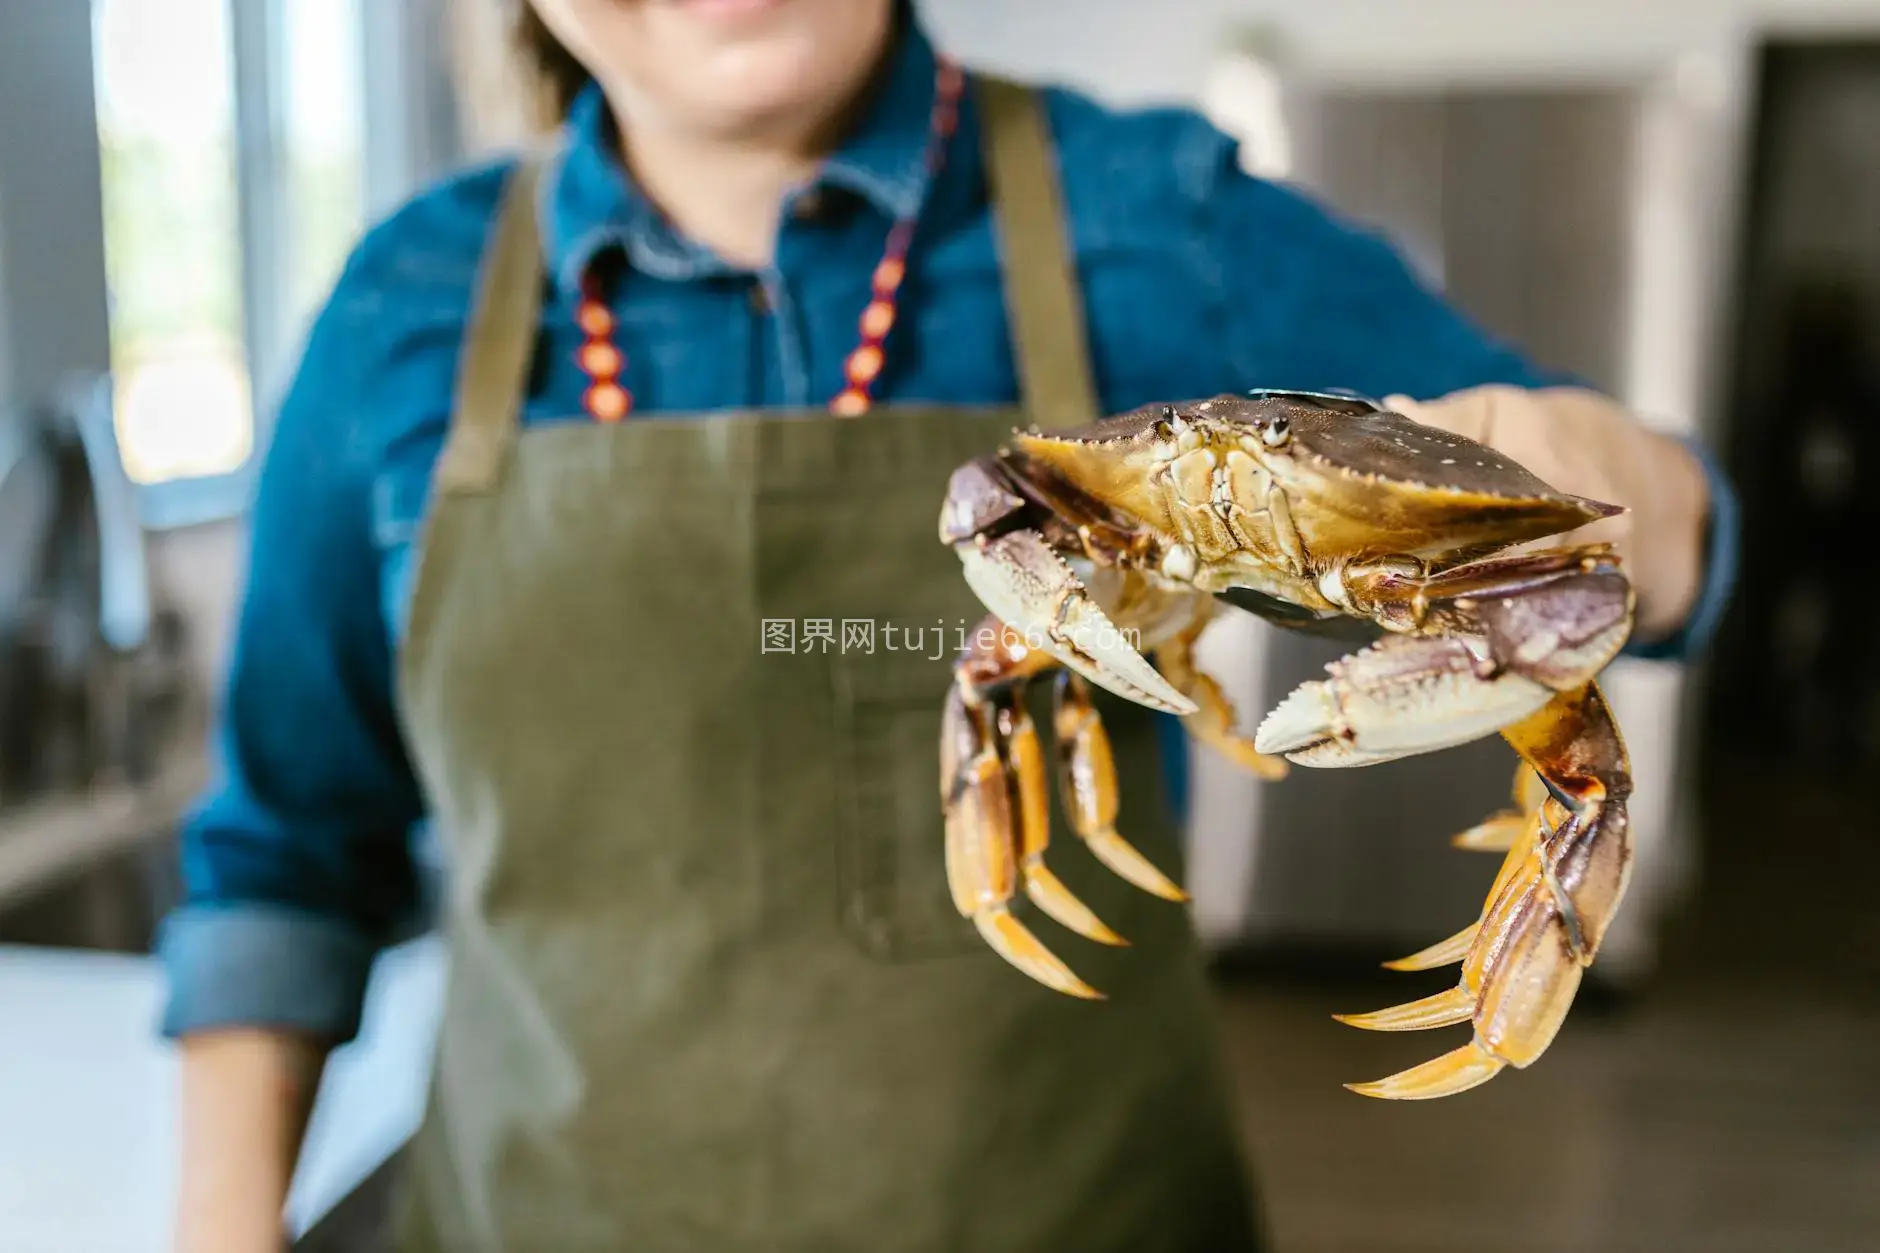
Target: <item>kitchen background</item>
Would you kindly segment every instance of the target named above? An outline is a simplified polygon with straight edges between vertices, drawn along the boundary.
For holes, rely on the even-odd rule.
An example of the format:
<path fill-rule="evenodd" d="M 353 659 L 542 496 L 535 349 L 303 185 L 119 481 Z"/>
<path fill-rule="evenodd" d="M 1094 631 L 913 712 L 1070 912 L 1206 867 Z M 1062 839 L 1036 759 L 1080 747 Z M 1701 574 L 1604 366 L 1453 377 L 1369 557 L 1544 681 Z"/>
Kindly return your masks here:
<path fill-rule="evenodd" d="M 1880 484 L 1880 2 L 1395 0 L 925 0 L 921 9 L 942 44 L 985 68 L 1069 83 L 1119 105 L 1191 103 L 1241 139 L 1248 169 L 1299 183 L 1394 235 L 1423 272 L 1487 325 L 1719 451 L 1744 495 L 1743 581 L 1713 656 L 1694 670 L 1622 661 L 1609 685 L 1635 761 L 1638 870 L 1594 990 L 1541 1071 L 1426 1110 L 1373 1109 L 1336 1084 L 1391 1069 L 1376 1038 L 1333 1028 L 1324 1013 L 1406 998 L 1366 972 L 1472 918 L 1492 869 L 1444 840 L 1504 800 L 1512 759 L 1498 742 L 1358 772 L 1308 773 L 1263 789 L 1198 754 L 1190 872 L 1198 921 L 1213 946 L 1252 1139 L 1282 1250 L 1858 1249 L 1880 1247 L 1880 918 L 1862 887 L 1880 867 L 1864 774 L 1880 760 L 1873 525 Z M 292 368 L 299 334 L 358 232 L 422 183 L 517 136 L 494 48 L 503 0 L 11 0 L 0 8 L 0 564 L 0 1251 L 124 1253 L 163 1249 L 174 1160 L 170 1057 L 151 1035 L 161 985 L 146 950 L 176 890 L 173 823 L 207 776 L 200 743 L 239 578 L 240 514 L 270 401 Z M 387 957 L 367 1035 L 333 1067 L 293 1204 L 307 1247 L 351 1247 L 419 1102 L 439 956 L 422 942 Z M 1242 621 L 1214 632 L 1205 655 L 1251 718 L 1336 654 Z"/>

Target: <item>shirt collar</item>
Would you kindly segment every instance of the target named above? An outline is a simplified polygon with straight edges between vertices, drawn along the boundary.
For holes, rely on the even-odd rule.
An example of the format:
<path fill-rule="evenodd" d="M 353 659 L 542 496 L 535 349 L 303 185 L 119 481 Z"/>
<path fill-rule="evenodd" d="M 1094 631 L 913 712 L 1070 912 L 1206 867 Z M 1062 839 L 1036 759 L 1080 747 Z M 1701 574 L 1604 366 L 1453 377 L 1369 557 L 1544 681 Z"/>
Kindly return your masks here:
<path fill-rule="evenodd" d="M 683 280 L 733 272 L 735 268 L 704 247 L 683 237 L 645 197 L 617 157 L 611 109 L 598 85 L 591 82 L 573 103 L 542 187 L 541 215 L 545 261 L 563 293 L 574 294 L 597 254 L 614 247 L 623 248 L 632 267 L 661 278 Z M 822 167 L 810 185 L 851 191 L 890 219 L 913 216 L 921 210 L 932 186 L 927 157 L 937 62 L 935 49 L 915 18 L 909 0 L 899 0 L 899 34 L 885 76 L 859 125 Z"/>

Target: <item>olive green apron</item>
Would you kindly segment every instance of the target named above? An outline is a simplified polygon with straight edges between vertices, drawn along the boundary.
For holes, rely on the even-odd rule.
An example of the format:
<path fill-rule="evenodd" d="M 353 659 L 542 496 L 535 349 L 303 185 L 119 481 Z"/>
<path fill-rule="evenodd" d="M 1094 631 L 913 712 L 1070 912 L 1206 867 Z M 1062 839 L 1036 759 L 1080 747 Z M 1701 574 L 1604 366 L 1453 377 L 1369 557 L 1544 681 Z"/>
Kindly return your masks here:
<path fill-rule="evenodd" d="M 410 1253 L 717 1253 L 723 1251 L 1078 1253 L 1251 1249 L 1258 1243 L 1200 958 L 1184 911 L 1131 888 L 1096 865 L 1059 820 L 1052 859 L 1069 886 L 1134 942 L 1109 951 L 1039 921 L 1039 932 L 1112 999 L 1090 1003 L 1048 992 L 991 953 L 949 903 L 938 800 L 938 732 L 952 654 L 982 615 L 935 527 L 949 471 L 1028 421 L 1060 427 L 1095 417 L 1095 401 L 1042 114 L 1022 89 L 978 83 L 1026 410 L 886 407 L 860 419 L 768 411 L 518 427 L 543 287 L 531 163 L 514 178 L 495 231 L 466 347 L 458 409 L 439 466 L 402 663 L 407 735 L 448 851 L 451 879 L 440 922 L 452 959 L 429 1111 L 408 1155 L 397 1247 Z M 1180 873 L 1179 833 L 1168 812 L 1151 717 L 1111 700 L 1103 705 L 1122 765 L 1123 829 L 1153 860 Z"/>

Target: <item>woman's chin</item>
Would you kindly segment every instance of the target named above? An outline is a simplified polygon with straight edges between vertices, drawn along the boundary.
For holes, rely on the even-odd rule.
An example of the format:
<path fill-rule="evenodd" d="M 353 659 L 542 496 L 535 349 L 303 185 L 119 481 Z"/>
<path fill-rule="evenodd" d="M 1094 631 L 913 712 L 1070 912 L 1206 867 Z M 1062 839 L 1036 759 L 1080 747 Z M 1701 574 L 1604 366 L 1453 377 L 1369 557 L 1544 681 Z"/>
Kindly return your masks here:
<path fill-rule="evenodd" d="M 845 80 L 855 77 L 855 68 L 848 64 L 829 65 L 829 58 L 809 40 L 788 37 L 720 48 L 686 83 L 673 86 L 690 98 L 691 113 L 716 120 L 715 130 L 764 130 L 769 120 L 818 112 L 827 98 L 844 89 Z"/>
<path fill-rule="evenodd" d="M 621 100 L 700 129 L 730 135 L 759 133 L 823 111 L 829 101 L 847 98 L 877 63 L 892 22 L 891 0 L 643 0 L 635 5 L 613 0 L 569 0 L 569 12 L 583 30 L 591 62 L 603 80 L 618 83 Z"/>

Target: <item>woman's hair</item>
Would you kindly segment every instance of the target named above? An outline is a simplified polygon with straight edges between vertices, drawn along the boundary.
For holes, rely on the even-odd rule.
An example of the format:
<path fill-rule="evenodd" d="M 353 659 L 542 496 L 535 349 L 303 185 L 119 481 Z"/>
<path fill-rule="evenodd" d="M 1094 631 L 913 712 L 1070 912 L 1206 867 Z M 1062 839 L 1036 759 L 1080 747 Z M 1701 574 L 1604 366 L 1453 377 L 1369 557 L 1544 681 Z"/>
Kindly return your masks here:
<path fill-rule="evenodd" d="M 530 0 L 515 0 L 516 10 L 511 34 L 517 58 L 541 105 L 555 124 L 564 120 L 574 101 L 590 82 L 590 73 L 563 45 L 540 18 Z"/>

